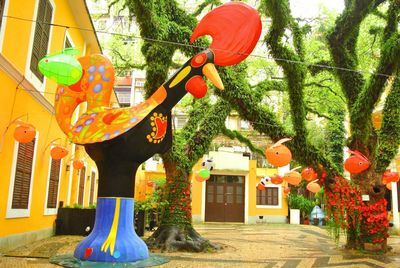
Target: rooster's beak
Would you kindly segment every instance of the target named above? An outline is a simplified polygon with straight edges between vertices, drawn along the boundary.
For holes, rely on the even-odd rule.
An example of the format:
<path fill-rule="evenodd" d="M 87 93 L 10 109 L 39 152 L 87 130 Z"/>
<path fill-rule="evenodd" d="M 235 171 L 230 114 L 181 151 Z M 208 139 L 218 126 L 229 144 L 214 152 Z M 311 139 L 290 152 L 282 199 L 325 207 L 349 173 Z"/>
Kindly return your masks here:
<path fill-rule="evenodd" d="M 224 90 L 224 86 L 220 77 L 216 69 L 214 64 L 210 63 L 207 63 L 203 68 L 202 70 L 204 75 L 214 84 L 214 86 L 221 90 Z"/>

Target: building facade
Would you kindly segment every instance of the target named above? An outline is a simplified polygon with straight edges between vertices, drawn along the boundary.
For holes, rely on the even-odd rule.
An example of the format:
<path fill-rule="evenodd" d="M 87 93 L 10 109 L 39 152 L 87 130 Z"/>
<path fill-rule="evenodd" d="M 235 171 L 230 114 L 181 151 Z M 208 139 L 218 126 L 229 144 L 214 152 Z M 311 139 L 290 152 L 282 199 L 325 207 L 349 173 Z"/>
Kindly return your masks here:
<path fill-rule="evenodd" d="M 75 0 L 28 0 L 24 1 L 12 0 L 0 0 L 0 88 L 0 133 L 0 190 L 0 252 L 53 234 L 54 224 L 59 204 L 84 207 L 96 203 L 97 173 L 95 165 L 86 155 L 83 147 L 71 144 L 59 127 L 55 119 L 53 106 L 55 95 L 56 83 L 45 78 L 38 70 L 38 61 L 49 53 L 60 52 L 67 47 L 76 47 L 81 51 L 77 57 L 93 53 L 101 53 L 101 49 L 91 21 L 85 1 Z M 20 120 L 35 126 L 36 136 L 30 143 L 18 143 L 12 135 Z M 68 151 L 68 155 L 59 161 L 51 158 L 50 151 L 54 145 L 64 146 Z M 82 159 L 85 167 L 77 171 L 72 164 L 74 159 Z M 83 103 L 75 113 L 75 118 L 86 108 Z"/>

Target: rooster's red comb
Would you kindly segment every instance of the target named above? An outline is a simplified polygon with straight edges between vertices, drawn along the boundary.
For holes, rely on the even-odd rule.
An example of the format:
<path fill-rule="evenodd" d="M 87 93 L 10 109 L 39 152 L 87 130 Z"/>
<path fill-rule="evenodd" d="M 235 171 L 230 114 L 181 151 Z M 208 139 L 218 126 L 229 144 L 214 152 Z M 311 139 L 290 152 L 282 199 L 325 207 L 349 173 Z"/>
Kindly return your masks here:
<path fill-rule="evenodd" d="M 215 56 L 214 63 L 221 66 L 227 66 L 239 63 L 243 60 L 251 53 L 258 41 L 261 33 L 261 20 L 259 15 L 255 9 L 241 2 L 229 2 L 214 9 L 210 12 L 202 19 L 194 30 L 189 43 L 193 43 L 198 37 L 205 35 L 210 35 L 213 39 L 210 47 L 214 53 Z"/>

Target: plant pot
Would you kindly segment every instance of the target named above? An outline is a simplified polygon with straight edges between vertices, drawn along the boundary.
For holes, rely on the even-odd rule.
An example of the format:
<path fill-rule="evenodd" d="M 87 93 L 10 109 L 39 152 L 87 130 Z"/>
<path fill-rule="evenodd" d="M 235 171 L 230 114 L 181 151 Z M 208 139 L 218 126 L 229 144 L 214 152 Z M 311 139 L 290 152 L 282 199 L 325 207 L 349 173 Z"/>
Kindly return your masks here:
<path fill-rule="evenodd" d="M 96 209 L 67 208 L 59 208 L 57 214 L 57 219 L 55 220 L 56 224 L 56 235 L 88 235 L 94 226 Z"/>
<path fill-rule="evenodd" d="M 300 209 L 290 209 L 290 224 L 300 224 Z"/>

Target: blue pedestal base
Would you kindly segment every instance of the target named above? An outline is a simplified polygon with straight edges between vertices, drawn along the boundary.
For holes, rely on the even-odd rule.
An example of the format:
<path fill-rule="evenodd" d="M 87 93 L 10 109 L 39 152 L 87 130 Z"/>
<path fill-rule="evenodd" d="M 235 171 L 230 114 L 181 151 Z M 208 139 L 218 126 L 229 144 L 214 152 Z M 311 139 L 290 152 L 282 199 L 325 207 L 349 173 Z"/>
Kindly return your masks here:
<path fill-rule="evenodd" d="M 93 229 L 89 236 L 84 239 L 76 248 L 73 256 L 81 260 L 95 262 L 134 262 L 146 259 L 149 257 L 148 249 L 143 240 L 139 238 L 135 232 L 133 223 L 134 217 L 134 200 L 131 198 L 98 198 L 97 203 L 95 224 Z"/>

